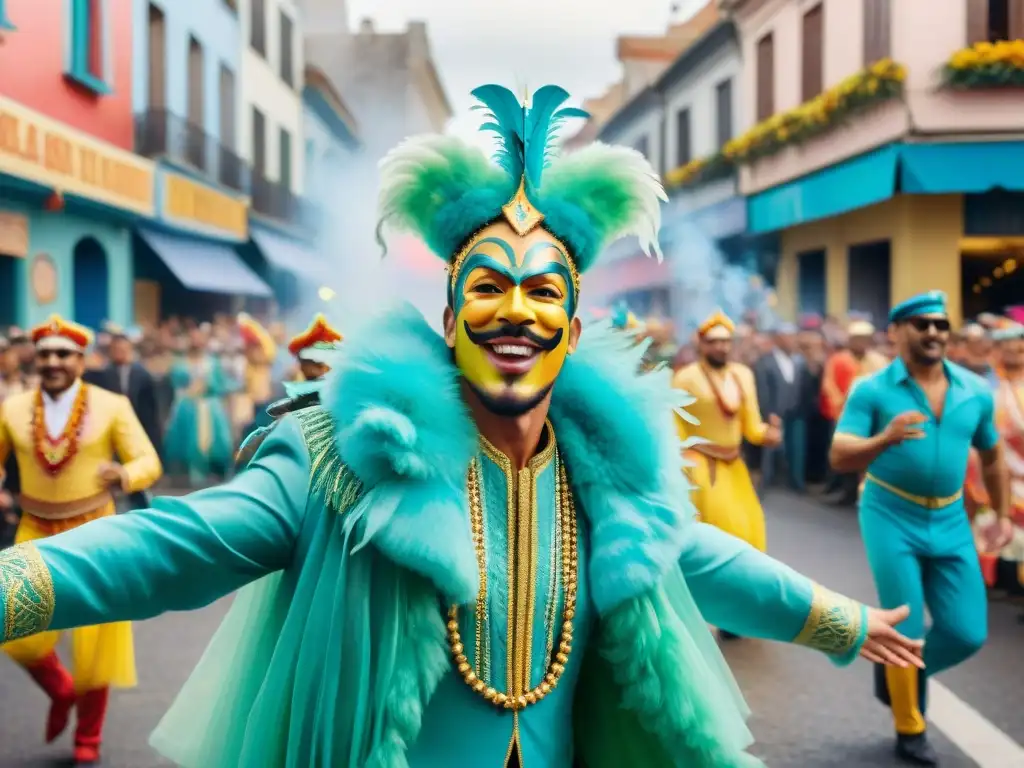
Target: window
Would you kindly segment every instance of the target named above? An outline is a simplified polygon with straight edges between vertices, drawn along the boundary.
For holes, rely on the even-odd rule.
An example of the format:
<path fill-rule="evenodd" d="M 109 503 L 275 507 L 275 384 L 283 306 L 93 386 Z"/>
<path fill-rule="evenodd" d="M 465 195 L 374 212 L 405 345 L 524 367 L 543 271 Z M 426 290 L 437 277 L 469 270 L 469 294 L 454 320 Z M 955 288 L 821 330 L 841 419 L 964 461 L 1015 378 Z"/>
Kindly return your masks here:
<path fill-rule="evenodd" d="M 649 141 L 647 136 L 645 135 L 638 140 L 634 145 L 634 148 L 649 160 Z"/>
<path fill-rule="evenodd" d="M 70 9 L 69 20 L 69 55 L 66 70 L 67 77 L 97 94 L 107 94 L 111 92 L 107 76 L 111 69 L 111 61 L 107 30 L 109 19 L 107 0 L 68 0 Z"/>
<path fill-rule="evenodd" d="M 266 162 L 266 122 L 265 117 L 259 109 L 253 107 L 252 112 L 252 148 L 253 168 L 257 175 L 261 177 L 265 176 Z"/>
<path fill-rule="evenodd" d="M 676 115 L 676 163 L 677 167 L 681 167 L 689 163 L 692 159 L 691 123 L 689 109 L 680 109 Z"/>
<path fill-rule="evenodd" d="M 774 52 L 773 35 L 769 33 L 760 39 L 757 44 L 756 61 L 756 105 L 758 122 L 765 120 L 774 114 Z"/>
<path fill-rule="evenodd" d="M 265 0 L 251 0 L 250 37 L 250 46 L 259 54 L 265 58 L 266 56 L 266 21 L 267 17 Z"/>
<path fill-rule="evenodd" d="M 802 98 L 804 102 L 809 101 L 822 92 L 823 88 L 823 65 L 824 61 L 823 52 L 823 2 L 804 14 L 802 26 Z"/>
<path fill-rule="evenodd" d="M 867 66 L 877 61 L 891 56 L 891 9 L 890 0 L 864 0 L 864 17 L 863 64 Z"/>
<path fill-rule="evenodd" d="M 1024 3 L 1019 0 L 967 0 L 967 44 L 972 45 L 978 42 L 1012 40 L 1024 38 Z"/>
<path fill-rule="evenodd" d="M 225 65 L 221 63 L 219 73 L 219 96 L 220 142 L 223 147 L 232 150 L 236 147 L 236 116 L 235 79 L 234 72 Z"/>
<path fill-rule="evenodd" d="M 279 135 L 279 182 L 283 188 L 290 190 L 292 185 L 292 137 L 288 131 L 282 128 Z"/>
<path fill-rule="evenodd" d="M 200 127 L 204 126 L 204 56 L 202 46 L 195 37 L 190 37 L 189 42 L 187 64 L 188 89 L 187 116 L 188 121 L 192 126 Z"/>
<path fill-rule="evenodd" d="M 149 47 L 148 78 L 148 101 L 150 109 L 163 109 L 166 104 L 166 34 L 165 19 L 162 10 L 151 3 L 148 8 L 148 41 Z"/>
<path fill-rule="evenodd" d="M 716 107 L 716 135 L 717 145 L 720 149 L 733 138 L 732 93 L 732 80 L 728 79 L 719 83 L 716 87 L 715 99 Z"/>
<path fill-rule="evenodd" d="M 295 71 L 293 51 L 293 22 L 285 13 L 281 11 L 279 28 L 280 40 L 280 60 L 279 65 L 281 78 L 287 85 L 294 88 L 295 84 Z"/>

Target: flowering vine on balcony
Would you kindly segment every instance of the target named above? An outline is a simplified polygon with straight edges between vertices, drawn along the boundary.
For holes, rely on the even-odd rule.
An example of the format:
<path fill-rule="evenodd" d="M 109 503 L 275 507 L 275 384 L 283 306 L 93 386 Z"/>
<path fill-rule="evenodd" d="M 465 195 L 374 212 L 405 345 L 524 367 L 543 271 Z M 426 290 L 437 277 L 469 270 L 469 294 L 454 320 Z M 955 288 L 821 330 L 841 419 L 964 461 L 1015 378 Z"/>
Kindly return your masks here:
<path fill-rule="evenodd" d="M 666 185 L 671 188 L 700 183 L 735 166 L 753 162 L 761 158 L 775 154 L 787 146 L 797 144 L 829 131 L 851 116 L 879 103 L 901 96 L 906 75 L 905 67 L 888 59 L 882 59 L 792 110 L 776 114 L 726 144 L 720 152 L 708 157 L 697 159 L 666 174 Z"/>
<path fill-rule="evenodd" d="M 944 69 L 944 78 L 947 85 L 954 88 L 966 89 L 1004 87 L 1024 87 L 1024 40 L 1019 39 L 1011 41 L 982 42 L 958 51 L 951 56 Z"/>

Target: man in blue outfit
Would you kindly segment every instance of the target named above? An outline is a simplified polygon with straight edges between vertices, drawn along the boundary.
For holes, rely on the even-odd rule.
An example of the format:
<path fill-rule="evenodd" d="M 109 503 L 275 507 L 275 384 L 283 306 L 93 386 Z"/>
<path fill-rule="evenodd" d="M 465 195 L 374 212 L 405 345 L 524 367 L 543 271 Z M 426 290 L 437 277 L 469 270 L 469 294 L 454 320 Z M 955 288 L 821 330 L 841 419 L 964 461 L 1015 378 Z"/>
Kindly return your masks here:
<path fill-rule="evenodd" d="M 984 380 L 945 358 L 950 329 L 945 294 L 934 290 L 907 300 L 893 308 L 888 319 L 895 333 L 899 355 L 888 367 L 855 384 L 839 420 L 829 456 L 837 472 L 867 472 L 860 504 L 860 523 L 866 551 L 883 606 L 911 605 L 911 614 L 901 627 L 909 637 L 924 638 L 924 612 L 926 604 L 933 621 L 923 646 L 927 673 L 919 675 L 917 669 L 877 668 L 878 696 L 892 709 L 897 735 L 896 755 L 914 765 L 937 765 L 937 758 L 926 737 L 925 708 L 925 674 L 934 675 L 967 659 L 983 645 L 987 631 L 986 593 L 962 496 L 969 449 L 973 446 L 981 455 L 985 483 L 1000 517 L 1000 537 L 1010 537 L 1007 476 L 993 417 L 993 395 Z"/>

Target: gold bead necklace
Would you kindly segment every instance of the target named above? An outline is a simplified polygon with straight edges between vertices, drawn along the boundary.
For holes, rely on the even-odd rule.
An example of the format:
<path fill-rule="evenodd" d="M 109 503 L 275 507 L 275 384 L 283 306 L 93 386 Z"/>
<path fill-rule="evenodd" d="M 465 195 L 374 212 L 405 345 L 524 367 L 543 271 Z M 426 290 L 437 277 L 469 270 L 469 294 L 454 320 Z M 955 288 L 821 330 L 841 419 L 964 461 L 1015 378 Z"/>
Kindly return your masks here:
<path fill-rule="evenodd" d="M 449 608 L 447 628 L 448 640 L 456 668 L 468 686 L 497 707 L 517 711 L 537 703 L 553 691 L 563 673 L 572 649 L 573 627 L 576 606 L 578 558 L 576 508 L 563 464 L 557 461 L 556 478 L 556 507 L 557 523 L 562 533 L 561 568 L 564 594 L 563 623 L 557 651 L 549 661 L 547 672 L 539 685 L 521 695 L 499 692 L 478 676 L 467 658 L 459 629 L 457 605 Z M 479 602 L 485 599 L 486 560 L 483 518 L 484 514 L 480 491 L 479 465 L 475 458 L 471 463 L 467 479 L 472 537 L 481 574 L 481 589 L 478 596 L 478 614 L 482 607 Z M 476 649 L 479 659 L 481 628 L 477 628 Z"/>

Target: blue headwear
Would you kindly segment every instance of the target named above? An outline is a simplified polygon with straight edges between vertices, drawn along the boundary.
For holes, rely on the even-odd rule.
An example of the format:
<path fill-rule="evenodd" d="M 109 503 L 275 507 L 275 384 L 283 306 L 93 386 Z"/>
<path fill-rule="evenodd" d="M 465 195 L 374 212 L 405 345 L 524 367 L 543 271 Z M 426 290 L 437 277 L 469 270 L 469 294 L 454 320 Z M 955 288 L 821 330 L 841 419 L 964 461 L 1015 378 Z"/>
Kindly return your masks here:
<path fill-rule="evenodd" d="M 912 297 L 896 305 L 889 313 L 889 323 L 898 323 L 911 317 L 929 314 L 947 314 L 947 298 L 944 292 L 936 290 L 932 290 Z"/>

